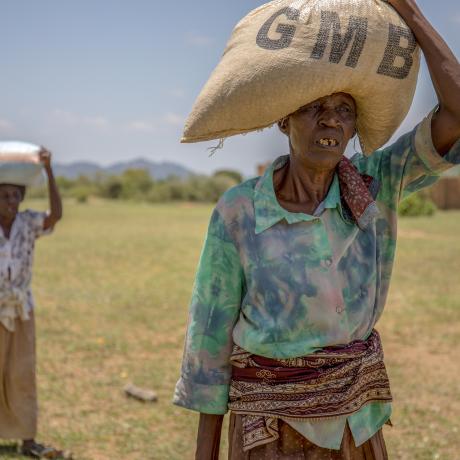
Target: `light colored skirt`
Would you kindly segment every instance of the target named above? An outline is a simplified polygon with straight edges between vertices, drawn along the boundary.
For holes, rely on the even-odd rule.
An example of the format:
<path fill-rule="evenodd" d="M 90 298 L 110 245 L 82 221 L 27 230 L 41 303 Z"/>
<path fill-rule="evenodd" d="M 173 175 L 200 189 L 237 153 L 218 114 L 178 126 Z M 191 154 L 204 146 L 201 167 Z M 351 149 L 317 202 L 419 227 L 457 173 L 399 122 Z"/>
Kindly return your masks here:
<path fill-rule="evenodd" d="M 15 331 L 11 333 L 0 323 L 0 438 L 7 439 L 31 439 L 35 437 L 37 429 L 37 411 L 36 378 L 35 368 L 36 364 L 35 345 L 35 321 L 33 311 L 29 320 L 25 321 L 16 318 Z"/>
<path fill-rule="evenodd" d="M 389 460 L 381 429 L 371 438 L 361 446 L 356 447 L 350 430 L 347 423 L 340 451 L 326 449 L 317 446 L 309 441 L 280 419 L 279 424 L 280 436 L 278 440 L 267 444 L 256 447 L 246 452 L 243 452 L 242 416 L 231 413 L 229 431 L 229 460 Z"/>

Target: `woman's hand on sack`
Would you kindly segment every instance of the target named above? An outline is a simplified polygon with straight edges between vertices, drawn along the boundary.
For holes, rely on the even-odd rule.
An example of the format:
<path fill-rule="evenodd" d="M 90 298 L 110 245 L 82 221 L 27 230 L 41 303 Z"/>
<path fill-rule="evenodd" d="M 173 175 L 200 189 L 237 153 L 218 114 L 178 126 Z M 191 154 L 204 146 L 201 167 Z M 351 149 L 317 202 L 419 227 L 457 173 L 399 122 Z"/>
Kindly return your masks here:
<path fill-rule="evenodd" d="M 431 132 L 433 143 L 438 153 L 445 155 L 460 138 L 460 106 L 458 102 L 460 98 L 460 65 L 457 58 L 438 32 L 432 26 L 422 13 L 415 0 L 388 0 L 389 4 L 400 14 L 414 34 L 424 54 L 430 73 L 433 85 L 438 97 L 439 110 L 432 118 Z"/>
<path fill-rule="evenodd" d="M 51 156 L 52 158 L 51 152 L 50 152 L 46 149 L 42 147 L 39 153 L 39 159 L 40 161 L 43 165 L 45 169 L 47 169 L 51 168 Z"/>
<path fill-rule="evenodd" d="M 392 6 L 399 12 L 399 8 L 410 6 L 416 6 L 416 4 L 415 0 L 382 0 L 385 2 L 391 5 Z"/>

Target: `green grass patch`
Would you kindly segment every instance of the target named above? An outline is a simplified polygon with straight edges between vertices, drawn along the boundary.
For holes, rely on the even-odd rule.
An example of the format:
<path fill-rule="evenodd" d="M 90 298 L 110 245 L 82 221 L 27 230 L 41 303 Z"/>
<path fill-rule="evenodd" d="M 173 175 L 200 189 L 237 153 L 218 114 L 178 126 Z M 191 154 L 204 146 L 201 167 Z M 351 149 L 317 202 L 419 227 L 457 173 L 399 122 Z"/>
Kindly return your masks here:
<path fill-rule="evenodd" d="M 37 306 L 38 366 L 40 413 L 39 439 L 72 450 L 80 460 L 180 460 L 193 458 L 197 415 L 171 405 L 172 392 L 179 373 L 189 299 L 195 270 L 212 206 L 187 204 L 159 205 L 91 200 L 87 203 L 65 202 L 65 217 L 51 237 L 44 238 L 37 243 L 34 279 L 34 290 Z M 386 310 L 380 324 L 395 401 L 392 428 L 384 428 L 391 459 L 454 459 L 460 450 L 458 415 L 460 411 L 459 385 L 460 263 L 460 212 L 438 213 L 432 218 L 400 219 L 400 237 L 392 287 Z M 128 382 L 155 389 L 160 397 L 157 404 L 148 405 L 124 398 L 122 388 Z M 21 458 L 6 447 L 0 448 L 0 459 Z M 45 202 L 31 202 L 29 206 L 43 209 Z"/>

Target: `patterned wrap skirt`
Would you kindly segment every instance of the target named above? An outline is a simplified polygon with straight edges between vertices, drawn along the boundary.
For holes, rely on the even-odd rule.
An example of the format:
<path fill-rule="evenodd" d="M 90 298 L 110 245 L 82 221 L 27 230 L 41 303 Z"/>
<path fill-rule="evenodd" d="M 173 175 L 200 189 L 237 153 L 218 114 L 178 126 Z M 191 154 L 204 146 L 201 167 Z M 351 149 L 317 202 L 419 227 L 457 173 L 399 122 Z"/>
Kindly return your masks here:
<path fill-rule="evenodd" d="M 0 439 L 31 439 L 35 437 L 37 429 L 37 405 L 36 382 L 35 323 L 33 311 L 28 320 L 15 319 L 14 332 L 8 330 L 0 323 Z"/>
<path fill-rule="evenodd" d="M 230 430 L 231 459 L 327 459 L 383 459 L 387 458 L 381 430 L 360 447 L 356 447 L 348 425 L 346 427 L 340 452 L 316 446 L 295 431 L 286 421 L 325 420 L 354 414 L 370 402 L 388 402 L 392 400 L 389 382 L 383 360 L 383 352 L 379 335 L 375 329 L 366 340 L 358 340 L 344 346 L 327 347 L 308 356 L 290 359 L 273 359 L 254 355 L 235 345 L 231 359 L 233 370 L 229 396 L 229 408 L 232 412 Z"/>
<path fill-rule="evenodd" d="M 279 436 L 277 440 L 253 448 L 248 451 L 243 450 L 243 416 L 231 412 L 229 430 L 229 460 L 388 460 L 388 457 L 382 431 L 381 429 L 371 438 L 360 446 L 356 448 L 350 429 L 346 426 L 340 450 L 331 450 L 317 446 L 299 434 L 289 424 L 279 420 Z"/>

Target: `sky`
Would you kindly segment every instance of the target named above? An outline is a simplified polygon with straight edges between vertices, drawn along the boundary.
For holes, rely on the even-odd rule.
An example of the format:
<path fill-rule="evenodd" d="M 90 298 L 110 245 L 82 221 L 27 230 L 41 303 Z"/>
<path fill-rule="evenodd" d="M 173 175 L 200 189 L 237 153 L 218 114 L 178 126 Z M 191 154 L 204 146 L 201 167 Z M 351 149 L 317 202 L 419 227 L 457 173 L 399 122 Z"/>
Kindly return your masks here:
<path fill-rule="evenodd" d="M 236 169 L 248 176 L 254 175 L 258 164 L 288 152 L 287 140 L 275 129 L 229 138 L 224 148 L 210 157 L 207 149 L 217 143 L 180 144 L 183 125 L 195 99 L 219 60 L 235 24 L 251 10 L 265 2 L 256 0 L 180 0 L 162 2 L 155 0 L 0 0 L 0 54 L 1 58 L 0 83 L 0 139 L 28 141 L 46 146 L 52 151 L 56 162 L 92 161 L 104 165 L 141 157 L 154 161 L 173 161 L 199 173 L 209 173 L 222 168 Z M 460 58 L 460 3 L 456 0 L 418 0 L 418 5 Z M 423 63 L 415 98 L 410 112 L 395 136 L 411 129 L 437 102 L 425 64 Z"/>

